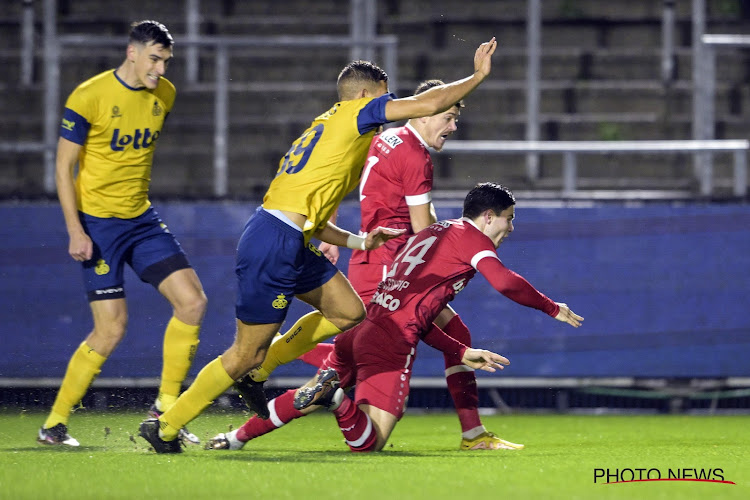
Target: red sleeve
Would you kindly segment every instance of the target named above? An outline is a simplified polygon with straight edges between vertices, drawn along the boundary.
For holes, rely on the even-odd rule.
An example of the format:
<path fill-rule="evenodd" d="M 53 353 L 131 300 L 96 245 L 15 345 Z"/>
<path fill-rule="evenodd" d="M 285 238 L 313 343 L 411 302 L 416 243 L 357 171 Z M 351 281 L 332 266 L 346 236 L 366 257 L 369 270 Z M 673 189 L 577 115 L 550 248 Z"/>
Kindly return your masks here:
<path fill-rule="evenodd" d="M 401 167 L 399 170 L 402 176 L 403 189 L 405 196 L 413 196 L 431 192 L 433 184 L 433 165 L 428 155 L 424 155 L 422 151 L 412 149 L 407 156 L 401 156 Z"/>
<path fill-rule="evenodd" d="M 468 347 L 462 343 L 446 334 L 446 333 L 434 324 L 433 323 L 431 329 L 422 338 L 423 341 L 430 346 L 448 355 L 456 355 L 460 358 L 463 358 L 463 356 Z"/>
<path fill-rule="evenodd" d="M 504 266 L 500 260 L 492 257 L 483 258 L 477 263 L 476 268 L 490 283 L 495 289 L 510 299 L 522 305 L 540 310 L 553 317 L 557 315 L 559 311 L 559 306 L 553 301 L 537 290 L 527 281 L 521 276 Z"/>

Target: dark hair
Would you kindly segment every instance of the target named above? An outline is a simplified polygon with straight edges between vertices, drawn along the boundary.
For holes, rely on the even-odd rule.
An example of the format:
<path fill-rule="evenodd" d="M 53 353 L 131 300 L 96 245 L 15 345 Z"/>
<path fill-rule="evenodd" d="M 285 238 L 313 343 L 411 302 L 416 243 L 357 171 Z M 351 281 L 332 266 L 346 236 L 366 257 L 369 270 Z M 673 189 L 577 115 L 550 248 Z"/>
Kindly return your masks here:
<path fill-rule="evenodd" d="M 344 97 L 350 91 L 349 87 L 353 84 L 368 84 L 382 82 L 380 81 L 388 82 L 388 76 L 386 72 L 376 65 L 369 61 L 359 60 L 351 62 L 344 67 L 339 74 L 337 81 L 337 89 L 340 97 Z"/>
<path fill-rule="evenodd" d="M 173 38 L 166 27 L 162 24 L 153 20 L 144 20 L 135 22 L 131 24 L 131 30 L 129 36 L 129 43 L 147 44 L 152 43 L 161 45 L 165 48 L 171 48 L 174 44 Z"/>
<path fill-rule="evenodd" d="M 420 83 L 414 91 L 414 95 L 420 94 L 432 88 L 443 85 L 446 83 L 439 79 L 432 79 L 430 80 L 426 80 Z M 458 109 L 465 107 L 462 99 L 453 106 L 460 108 Z"/>
<path fill-rule="evenodd" d="M 511 191 L 506 187 L 497 183 L 485 182 L 476 185 L 467 195 L 464 201 L 463 210 L 463 217 L 474 219 L 488 209 L 492 209 L 495 214 L 499 214 L 504 210 L 515 204 L 515 199 Z"/>

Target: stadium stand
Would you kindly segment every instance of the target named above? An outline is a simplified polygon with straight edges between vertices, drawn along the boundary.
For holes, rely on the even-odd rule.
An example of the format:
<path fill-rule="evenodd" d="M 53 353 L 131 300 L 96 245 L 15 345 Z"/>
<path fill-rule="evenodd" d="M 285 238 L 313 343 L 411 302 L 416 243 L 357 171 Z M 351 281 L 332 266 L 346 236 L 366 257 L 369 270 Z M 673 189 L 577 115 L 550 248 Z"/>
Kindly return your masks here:
<path fill-rule="evenodd" d="M 665 83 L 660 66 L 662 2 L 635 0 L 627 3 L 559 0 L 543 2 L 540 122 L 540 140 L 598 140 L 691 139 L 691 14 L 689 1 L 676 2 L 674 77 Z M 466 73 L 466 52 L 478 42 L 495 34 L 501 42 L 492 79 L 469 98 L 456 139 L 523 140 L 525 127 L 526 1 L 516 0 L 488 4 L 479 0 L 446 1 L 379 2 L 378 33 L 398 35 L 399 88 L 391 90 L 405 96 L 422 79 L 436 77 L 451 80 Z M 336 99 L 332 81 L 349 56 L 348 50 L 236 48 L 230 58 L 229 196 L 252 197 L 263 191 L 285 149 L 314 116 Z M 211 197 L 213 107 L 214 50 L 201 48 L 198 85 L 188 85 L 183 71 L 185 48 L 179 45 L 185 29 L 185 0 L 171 0 L 155 3 L 129 2 L 114 10 L 95 0 L 58 1 L 58 34 L 122 35 L 127 30 L 127 20 L 145 16 L 163 20 L 177 37 L 177 58 L 168 75 L 178 86 L 178 102 L 159 146 L 152 190 L 155 196 Z M 350 1 L 314 2 L 245 2 L 226 0 L 219 2 L 200 2 L 200 33 L 206 35 L 348 34 Z M 60 113 L 42 109 L 41 2 L 34 2 L 36 49 L 33 84 L 24 88 L 18 81 L 22 2 L 16 1 L 0 16 L 3 72 L 0 83 L 6 94 L 16 96 L 0 102 L 0 132 L 4 138 L 39 140 L 45 113 Z M 589 179 L 584 188 L 659 189 L 696 189 L 690 157 L 675 154 L 639 155 L 582 156 L 578 162 L 579 176 Z M 486 157 L 436 155 L 437 187 L 462 189 L 491 172 L 518 189 L 543 190 L 560 185 L 561 157 L 543 156 L 540 182 L 530 182 L 525 175 L 523 155 L 505 156 L 488 167 Z M 748 105 L 750 66 L 747 50 L 729 50 L 718 53 L 716 139 L 747 138 L 750 130 Z M 39 153 L 6 153 L 0 178 L 0 196 L 34 197 L 44 194 Z M 61 100 L 81 79 L 114 66 L 121 59 L 121 48 L 105 47 L 83 50 L 68 47 L 62 51 Z M 707 33 L 745 33 L 750 27 L 750 14 L 743 2 L 708 0 L 707 5 Z M 715 159 L 718 185 L 731 177 L 731 156 L 722 154 Z"/>

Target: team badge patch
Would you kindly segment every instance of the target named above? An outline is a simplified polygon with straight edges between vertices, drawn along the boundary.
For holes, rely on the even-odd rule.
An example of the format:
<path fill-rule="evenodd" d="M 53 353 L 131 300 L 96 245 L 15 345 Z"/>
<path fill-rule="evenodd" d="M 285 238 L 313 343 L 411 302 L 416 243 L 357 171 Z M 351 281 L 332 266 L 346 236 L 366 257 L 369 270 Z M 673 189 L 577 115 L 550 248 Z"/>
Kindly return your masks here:
<path fill-rule="evenodd" d="M 272 307 L 276 309 L 283 309 L 287 307 L 288 306 L 288 302 L 283 294 L 279 294 L 276 299 L 272 302 Z"/>
<path fill-rule="evenodd" d="M 110 272 L 110 266 L 103 260 L 105 259 L 99 259 L 95 267 L 95 273 L 98 275 L 104 275 Z"/>

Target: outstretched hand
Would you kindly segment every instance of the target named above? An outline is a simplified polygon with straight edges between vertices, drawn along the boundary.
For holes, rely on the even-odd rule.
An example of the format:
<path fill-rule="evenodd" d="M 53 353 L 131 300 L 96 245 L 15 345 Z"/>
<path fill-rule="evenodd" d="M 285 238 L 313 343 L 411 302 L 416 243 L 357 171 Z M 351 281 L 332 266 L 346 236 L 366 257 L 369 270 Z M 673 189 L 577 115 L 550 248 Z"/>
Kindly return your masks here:
<path fill-rule="evenodd" d="M 380 247 L 387 241 L 402 235 L 405 231 L 405 229 L 396 229 L 379 226 L 367 234 L 365 241 L 365 248 L 368 250 L 372 250 Z"/>
<path fill-rule="evenodd" d="M 339 247 L 322 241 L 318 247 L 323 254 L 332 264 L 336 265 L 340 254 Z"/>
<path fill-rule="evenodd" d="M 510 364 L 508 359 L 500 355 L 490 351 L 479 349 L 467 348 L 462 358 L 462 363 L 474 369 L 480 369 L 489 372 L 494 372 L 498 369 L 502 370 L 506 366 Z"/>
<path fill-rule="evenodd" d="M 475 52 L 474 61 L 475 73 L 479 73 L 483 78 L 489 75 L 491 70 L 491 57 L 495 51 L 498 44 L 494 36 L 490 41 L 481 44 Z"/>
<path fill-rule="evenodd" d="M 571 325 L 576 328 L 580 326 L 584 319 L 583 317 L 576 314 L 564 303 L 557 303 L 559 307 L 559 311 L 555 318 L 556 320 L 567 323 Z"/>

